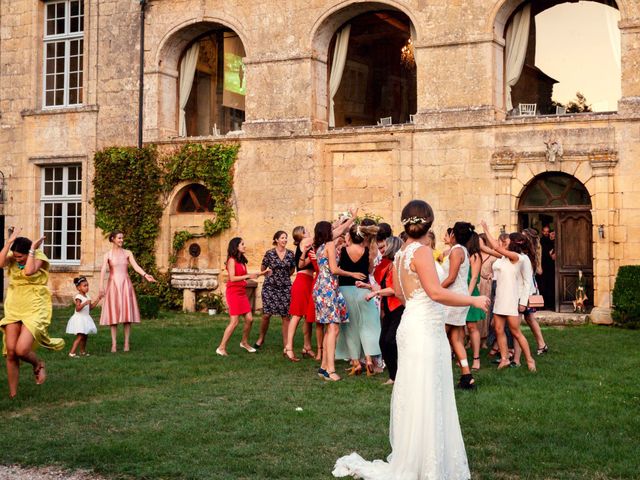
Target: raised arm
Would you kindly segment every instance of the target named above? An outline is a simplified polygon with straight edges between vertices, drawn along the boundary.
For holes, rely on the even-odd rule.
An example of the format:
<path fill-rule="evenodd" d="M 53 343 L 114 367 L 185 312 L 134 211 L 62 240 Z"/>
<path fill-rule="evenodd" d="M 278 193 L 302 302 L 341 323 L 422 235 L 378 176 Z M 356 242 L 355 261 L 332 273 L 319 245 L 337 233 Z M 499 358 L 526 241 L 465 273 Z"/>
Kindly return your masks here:
<path fill-rule="evenodd" d="M 335 245 L 333 241 L 325 243 L 325 249 L 328 260 L 330 270 L 332 274 L 342 276 L 351 277 L 357 280 L 364 280 L 368 277 L 362 273 L 358 272 L 349 272 L 341 269 L 338 265 L 336 259 L 335 249 Z"/>
<path fill-rule="evenodd" d="M 479 277 L 482 264 L 482 260 L 480 254 L 476 254 L 470 257 L 470 261 L 471 277 L 469 284 L 469 294 L 472 294 L 478 282 Z"/>
<path fill-rule="evenodd" d="M 519 261 L 519 257 L 517 253 L 508 250 L 501 247 L 496 239 L 492 236 L 486 223 L 483 219 L 481 225 L 487 238 L 490 247 L 494 250 L 500 255 L 508 258 L 512 263 L 516 263 Z"/>
<path fill-rule="evenodd" d="M 10 263 L 9 256 L 9 252 L 11 246 L 14 242 L 20 235 L 22 228 L 14 228 L 10 236 L 7 240 L 3 247 L 0 251 L 0 269 L 5 267 Z"/>
<path fill-rule="evenodd" d="M 31 245 L 33 246 L 29 251 L 27 259 L 25 266 L 24 271 L 25 276 L 29 276 L 33 275 L 38 272 L 45 262 L 41 259 L 36 258 L 36 251 L 44 241 L 45 237 L 43 236 Z"/>
<path fill-rule="evenodd" d="M 133 269 L 139 274 L 147 281 L 152 283 L 156 281 L 153 276 L 145 272 L 137 263 L 131 251 L 125 250 L 128 260 Z"/>
<path fill-rule="evenodd" d="M 484 296 L 475 297 L 454 293 L 442 286 L 439 281 L 432 252 L 429 247 L 421 247 L 416 250 L 414 256 L 412 264 L 420 280 L 421 286 L 432 300 L 447 306 L 473 306 L 487 312 L 490 300 Z"/>
<path fill-rule="evenodd" d="M 461 248 L 456 248 L 451 250 L 449 257 L 450 267 L 448 276 L 443 280 L 441 284 L 443 288 L 447 288 L 454 283 L 456 279 L 461 265 L 464 260 L 464 254 Z"/>

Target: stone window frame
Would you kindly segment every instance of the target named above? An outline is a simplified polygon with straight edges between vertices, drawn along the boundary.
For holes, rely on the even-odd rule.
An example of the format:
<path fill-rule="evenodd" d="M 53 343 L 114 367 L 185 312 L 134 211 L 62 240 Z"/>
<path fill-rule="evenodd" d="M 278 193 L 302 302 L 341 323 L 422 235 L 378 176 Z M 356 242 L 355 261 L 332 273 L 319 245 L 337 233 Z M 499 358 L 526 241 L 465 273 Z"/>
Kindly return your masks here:
<path fill-rule="evenodd" d="M 85 9 L 85 0 L 50 0 L 42 2 L 42 29 L 42 70 L 41 109 L 46 110 L 55 110 L 82 107 L 84 104 L 86 92 L 85 81 Z M 53 57 L 63 59 L 63 84 L 62 89 L 55 88 L 55 78 L 60 72 L 49 73 L 47 69 L 48 51 L 50 44 L 56 50 L 63 44 L 63 57 Z M 64 5 L 64 17 L 49 17 L 51 6 Z M 48 29 L 52 21 L 54 26 L 57 20 L 63 20 L 62 33 L 49 33 Z M 75 70 L 71 73 L 71 63 L 72 59 L 71 48 L 75 42 L 77 46 L 77 53 L 73 57 L 77 58 L 78 65 Z M 70 77 L 73 72 L 78 76 L 76 87 L 70 87 Z M 56 104 L 55 95 L 60 89 L 63 93 L 63 100 L 61 104 Z M 78 6 L 78 15 L 71 16 L 72 6 L 75 2 Z M 70 99 L 71 90 L 76 90 L 76 101 L 71 104 Z M 53 89 L 47 87 L 48 76 L 54 78 Z M 48 105 L 47 93 L 53 92 L 53 102 Z M 72 32 L 71 27 L 74 18 L 77 22 L 76 31 Z"/>
<path fill-rule="evenodd" d="M 81 247 L 82 241 L 82 190 L 83 186 L 82 163 L 55 163 L 40 166 L 41 177 L 40 182 L 40 228 L 41 234 L 47 237 L 42 248 L 49 258 L 51 265 L 80 265 L 82 253 Z M 61 204 L 61 215 L 62 219 L 59 230 L 53 224 L 49 230 L 46 223 L 47 217 L 46 213 L 47 205 Z M 59 257 L 53 255 L 52 246 L 49 242 L 52 238 L 52 233 L 60 230 L 61 240 Z M 54 175 L 52 183 L 47 180 L 46 170 L 50 168 L 53 172 L 60 171 L 62 175 L 58 183 L 62 186 L 61 193 L 57 194 L 55 190 L 56 177 Z M 76 249 L 75 258 L 69 258 L 68 251 L 68 236 L 69 232 L 74 232 L 76 240 L 72 246 Z M 69 208 L 72 204 L 75 211 L 74 217 L 77 222 L 74 229 L 70 230 L 68 222 L 69 218 Z M 47 194 L 47 183 L 51 183 L 53 189 L 51 194 Z M 70 193 L 70 184 L 75 183 L 75 192 Z M 70 180 L 70 173 L 74 168 L 76 177 Z"/>

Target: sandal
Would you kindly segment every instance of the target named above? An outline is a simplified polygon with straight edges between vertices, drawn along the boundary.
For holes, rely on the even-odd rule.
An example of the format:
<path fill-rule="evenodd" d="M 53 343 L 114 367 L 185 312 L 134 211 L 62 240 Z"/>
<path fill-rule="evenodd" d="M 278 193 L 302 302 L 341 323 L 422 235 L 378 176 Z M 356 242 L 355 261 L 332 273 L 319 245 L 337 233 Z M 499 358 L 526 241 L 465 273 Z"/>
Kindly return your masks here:
<path fill-rule="evenodd" d="M 316 357 L 316 353 L 310 348 L 309 349 L 305 348 L 303 348 L 301 352 L 302 357 L 305 358 L 314 358 Z"/>
<path fill-rule="evenodd" d="M 324 378 L 328 377 L 329 374 L 328 373 L 326 370 L 320 367 L 317 372 L 317 373 L 319 377 Z"/>
<path fill-rule="evenodd" d="M 362 372 L 362 367 L 359 363 L 357 366 L 352 366 L 348 371 L 348 376 L 357 376 L 361 374 Z"/>
<path fill-rule="evenodd" d="M 472 375 L 473 374 L 463 374 L 460 378 L 460 379 L 457 385 L 458 388 L 466 390 L 472 390 L 476 388 L 475 385 L 475 381 Z"/>
<path fill-rule="evenodd" d="M 256 349 L 251 347 L 251 346 L 240 343 L 240 347 L 244 349 L 249 353 L 256 353 L 257 351 Z"/>
<path fill-rule="evenodd" d="M 326 371 L 327 375 L 325 376 L 324 377 L 325 380 L 330 381 L 336 382 L 341 380 L 341 377 L 334 371 L 330 372 Z"/>
<path fill-rule="evenodd" d="M 46 376 L 45 364 L 43 361 L 39 361 L 37 365 L 33 369 L 36 384 L 40 385 L 44 383 L 46 379 L 47 375 Z"/>
<path fill-rule="evenodd" d="M 537 371 L 535 362 L 532 358 L 531 362 L 527 361 L 527 365 L 530 372 L 532 372 L 532 373 Z"/>
<path fill-rule="evenodd" d="M 488 352 L 488 356 L 491 357 L 495 357 L 499 352 L 499 348 L 492 347 L 490 351 Z"/>
<path fill-rule="evenodd" d="M 545 344 L 542 348 L 538 348 L 537 351 L 537 355 L 540 356 L 546 354 L 548 351 L 548 346 Z"/>
<path fill-rule="evenodd" d="M 366 363 L 366 373 L 367 377 L 373 376 L 377 373 L 375 373 L 373 364 Z"/>
<path fill-rule="evenodd" d="M 293 349 L 285 349 L 283 353 L 284 357 L 290 361 L 295 363 L 300 361 L 300 358 L 296 357 L 294 353 Z"/>
<path fill-rule="evenodd" d="M 473 357 L 473 363 L 478 362 L 478 366 L 480 362 L 480 357 Z M 476 367 L 471 366 L 473 367 L 470 369 L 473 371 L 478 371 L 480 370 L 480 366 Z"/>

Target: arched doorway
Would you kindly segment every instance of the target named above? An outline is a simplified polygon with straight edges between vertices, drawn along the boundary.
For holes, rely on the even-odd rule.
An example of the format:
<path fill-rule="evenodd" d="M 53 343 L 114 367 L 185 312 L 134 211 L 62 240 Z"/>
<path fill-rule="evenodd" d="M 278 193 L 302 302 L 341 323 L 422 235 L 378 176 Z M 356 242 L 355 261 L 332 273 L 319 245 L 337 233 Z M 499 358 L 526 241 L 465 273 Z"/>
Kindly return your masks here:
<path fill-rule="evenodd" d="M 559 172 L 548 172 L 537 176 L 528 184 L 521 195 L 518 207 L 519 229 L 534 228 L 541 233 L 542 257 L 542 275 L 537 277 L 541 292 L 545 297 L 545 308 L 557 311 L 573 311 L 578 279 L 581 271 L 585 282 L 589 308 L 593 306 L 593 250 L 591 200 L 589 193 L 582 183 L 573 176 Z"/>

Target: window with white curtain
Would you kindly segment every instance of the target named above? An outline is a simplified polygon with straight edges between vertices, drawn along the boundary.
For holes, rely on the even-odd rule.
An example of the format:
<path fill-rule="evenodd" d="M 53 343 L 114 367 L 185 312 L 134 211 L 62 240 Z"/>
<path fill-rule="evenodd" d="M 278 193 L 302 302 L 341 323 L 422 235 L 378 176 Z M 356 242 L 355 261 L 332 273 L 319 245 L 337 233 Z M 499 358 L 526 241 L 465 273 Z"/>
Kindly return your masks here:
<path fill-rule="evenodd" d="M 45 108 L 81 105 L 83 101 L 83 60 L 84 38 L 84 6 L 82 0 L 60 0 L 58 1 L 48 1 L 44 4 L 45 14 L 44 33 L 43 104 Z"/>
<path fill-rule="evenodd" d="M 42 234 L 46 237 L 44 243 L 44 252 L 53 264 L 80 264 L 81 228 L 81 217 L 82 209 L 81 196 L 82 188 L 81 165 L 67 165 L 65 166 L 42 167 L 41 220 Z"/>

